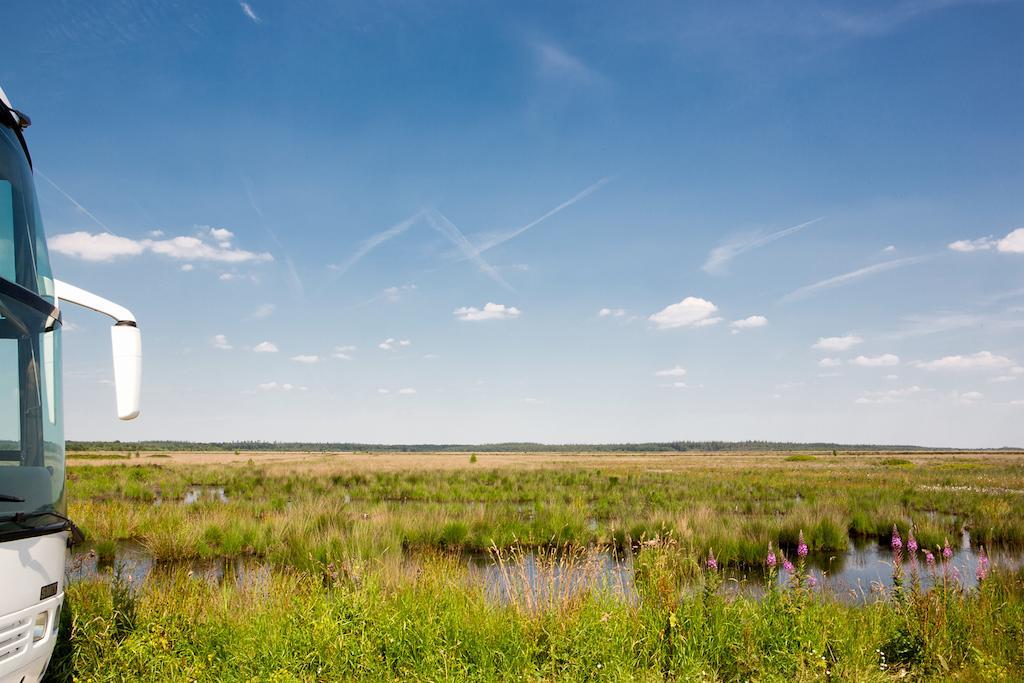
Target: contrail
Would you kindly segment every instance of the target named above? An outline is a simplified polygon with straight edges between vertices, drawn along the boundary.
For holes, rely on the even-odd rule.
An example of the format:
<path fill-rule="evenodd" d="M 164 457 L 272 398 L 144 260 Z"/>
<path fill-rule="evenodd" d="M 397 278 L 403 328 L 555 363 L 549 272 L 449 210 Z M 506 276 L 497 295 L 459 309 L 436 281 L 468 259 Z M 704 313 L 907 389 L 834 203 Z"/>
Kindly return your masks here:
<path fill-rule="evenodd" d="M 797 289 L 779 299 L 779 303 L 786 303 L 800 299 L 821 290 L 844 285 L 870 275 L 922 262 L 932 258 L 929 256 L 920 256 L 898 259 L 876 264 L 820 281 Z"/>
<path fill-rule="evenodd" d="M 611 177 L 604 177 L 594 183 L 533 221 L 518 228 L 492 238 L 475 249 L 475 253 L 479 254 L 516 237 L 554 215 L 580 201 L 599 189 L 610 181 Z"/>
<path fill-rule="evenodd" d="M 262 211 L 256 203 L 252 190 L 251 183 L 248 177 L 242 175 L 241 179 L 249 202 L 252 209 L 262 218 L 264 215 Z"/>
<path fill-rule="evenodd" d="M 83 206 L 60 187 L 40 170 L 36 167 L 33 174 L 40 176 L 81 211 L 107 232 L 113 234 L 113 231 Z"/>
<path fill-rule="evenodd" d="M 473 247 L 461 230 L 436 209 L 432 209 L 425 215 L 429 223 L 457 246 L 467 259 L 474 261 L 481 270 L 504 287 L 511 291 L 515 291 L 501 276 L 495 269 L 480 256 L 480 251 Z"/>
<path fill-rule="evenodd" d="M 337 276 L 343 274 L 364 257 L 381 244 L 405 232 L 423 215 L 423 211 L 419 211 L 411 216 L 383 231 L 372 236 L 364 241 L 355 252 L 343 263 L 335 268 Z"/>
<path fill-rule="evenodd" d="M 785 237 L 822 220 L 823 216 L 770 234 L 762 237 L 742 237 L 733 239 L 712 249 L 701 269 L 710 274 L 721 274 L 728 262 L 741 253 L 758 248 L 774 241 Z"/>

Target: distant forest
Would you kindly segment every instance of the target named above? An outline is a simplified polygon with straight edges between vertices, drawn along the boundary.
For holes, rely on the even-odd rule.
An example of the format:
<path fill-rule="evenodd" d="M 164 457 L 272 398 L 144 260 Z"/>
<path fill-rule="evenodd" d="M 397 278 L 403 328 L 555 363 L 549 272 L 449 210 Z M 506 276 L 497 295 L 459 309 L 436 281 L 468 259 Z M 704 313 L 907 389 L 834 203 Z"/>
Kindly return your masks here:
<path fill-rule="evenodd" d="M 859 452 L 882 451 L 955 451 L 960 449 L 902 445 L 815 443 L 803 443 L 760 441 L 687 441 L 609 444 L 546 444 L 530 442 L 514 442 L 483 444 L 376 444 L 337 442 L 278 442 L 256 441 L 200 442 L 160 440 L 131 442 L 125 441 L 77 441 L 67 440 L 67 451 L 80 452 L 133 451 L 233 451 L 368 452 L 538 452 L 681 452 L 806 451 L 855 451 Z M 998 449 L 969 449 L 971 450 L 1021 450 L 1009 447 Z"/>

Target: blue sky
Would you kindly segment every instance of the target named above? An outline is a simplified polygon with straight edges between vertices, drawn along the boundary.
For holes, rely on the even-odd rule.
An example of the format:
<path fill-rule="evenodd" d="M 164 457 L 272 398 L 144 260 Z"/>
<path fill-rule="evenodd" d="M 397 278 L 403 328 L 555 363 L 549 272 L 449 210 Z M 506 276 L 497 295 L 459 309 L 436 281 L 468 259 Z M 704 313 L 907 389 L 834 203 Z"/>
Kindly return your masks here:
<path fill-rule="evenodd" d="M 1024 128 L 1020 49 L 1024 3 L 935 0 L 841 3 L 649 3 L 641 10 L 618 3 L 122 2 L 17 3 L 4 10 L 7 30 L 0 84 L 35 123 L 28 133 L 56 276 L 133 308 L 145 335 L 143 415 L 132 424 L 115 420 L 106 321 L 80 310 L 65 310 L 66 421 L 68 438 L 294 439 L 389 442 L 614 441 L 747 438 L 972 446 L 1024 445 Z"/>

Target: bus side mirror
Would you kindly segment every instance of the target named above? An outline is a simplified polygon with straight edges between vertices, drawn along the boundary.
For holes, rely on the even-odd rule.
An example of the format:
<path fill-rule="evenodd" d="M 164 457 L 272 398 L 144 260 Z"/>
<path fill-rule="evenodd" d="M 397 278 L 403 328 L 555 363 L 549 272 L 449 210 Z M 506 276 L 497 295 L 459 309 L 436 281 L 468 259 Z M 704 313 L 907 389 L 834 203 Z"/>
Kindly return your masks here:
<path fill-rule="evenodd" d="M 118 419 L 131 420 L 137 417 L 140 411 L 141 377 L 142 367 L 141 333 L 136 325 L 120 323 L 111 328 L 114 378 Z"/>

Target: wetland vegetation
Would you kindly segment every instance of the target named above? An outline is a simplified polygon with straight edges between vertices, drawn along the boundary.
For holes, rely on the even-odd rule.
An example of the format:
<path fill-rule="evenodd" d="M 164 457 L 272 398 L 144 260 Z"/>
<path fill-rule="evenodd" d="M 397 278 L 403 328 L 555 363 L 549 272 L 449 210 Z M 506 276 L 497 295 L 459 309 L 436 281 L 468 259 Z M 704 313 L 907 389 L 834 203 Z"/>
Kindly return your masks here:
<path fill-rule="evenodd" d="M 57 671 L 83 679 L 219 679 L 330 680 L 350 678 L 708 679 L 884 680 L 898 676 L 1014 680 L 1024 674 L 1024 581 L 1018 560 L 1024 543 L 1024 459 L 1013 453 L 856 453 L 825 451 L 806 453 L 528 455 L 513 453 L 357 454 L 230 453 L 218 458 L 187 455 L 71 458 L 68 512 L 88 534 L 91 553 L 112 571 L 81 574 L 69 587 L 68 629 Z M 867 548 L 888 563 L 868 585 L 835 587 L 833 560 Z M 125 547 L 160 571 L 132 575 Z M 891 555 L 893 526 L 914 549 Z M 983 545 L 993 559 L 980 583 L 975 575 Z M 203 563 L 222 562 L 218 581 L 202 572 Z"/>

